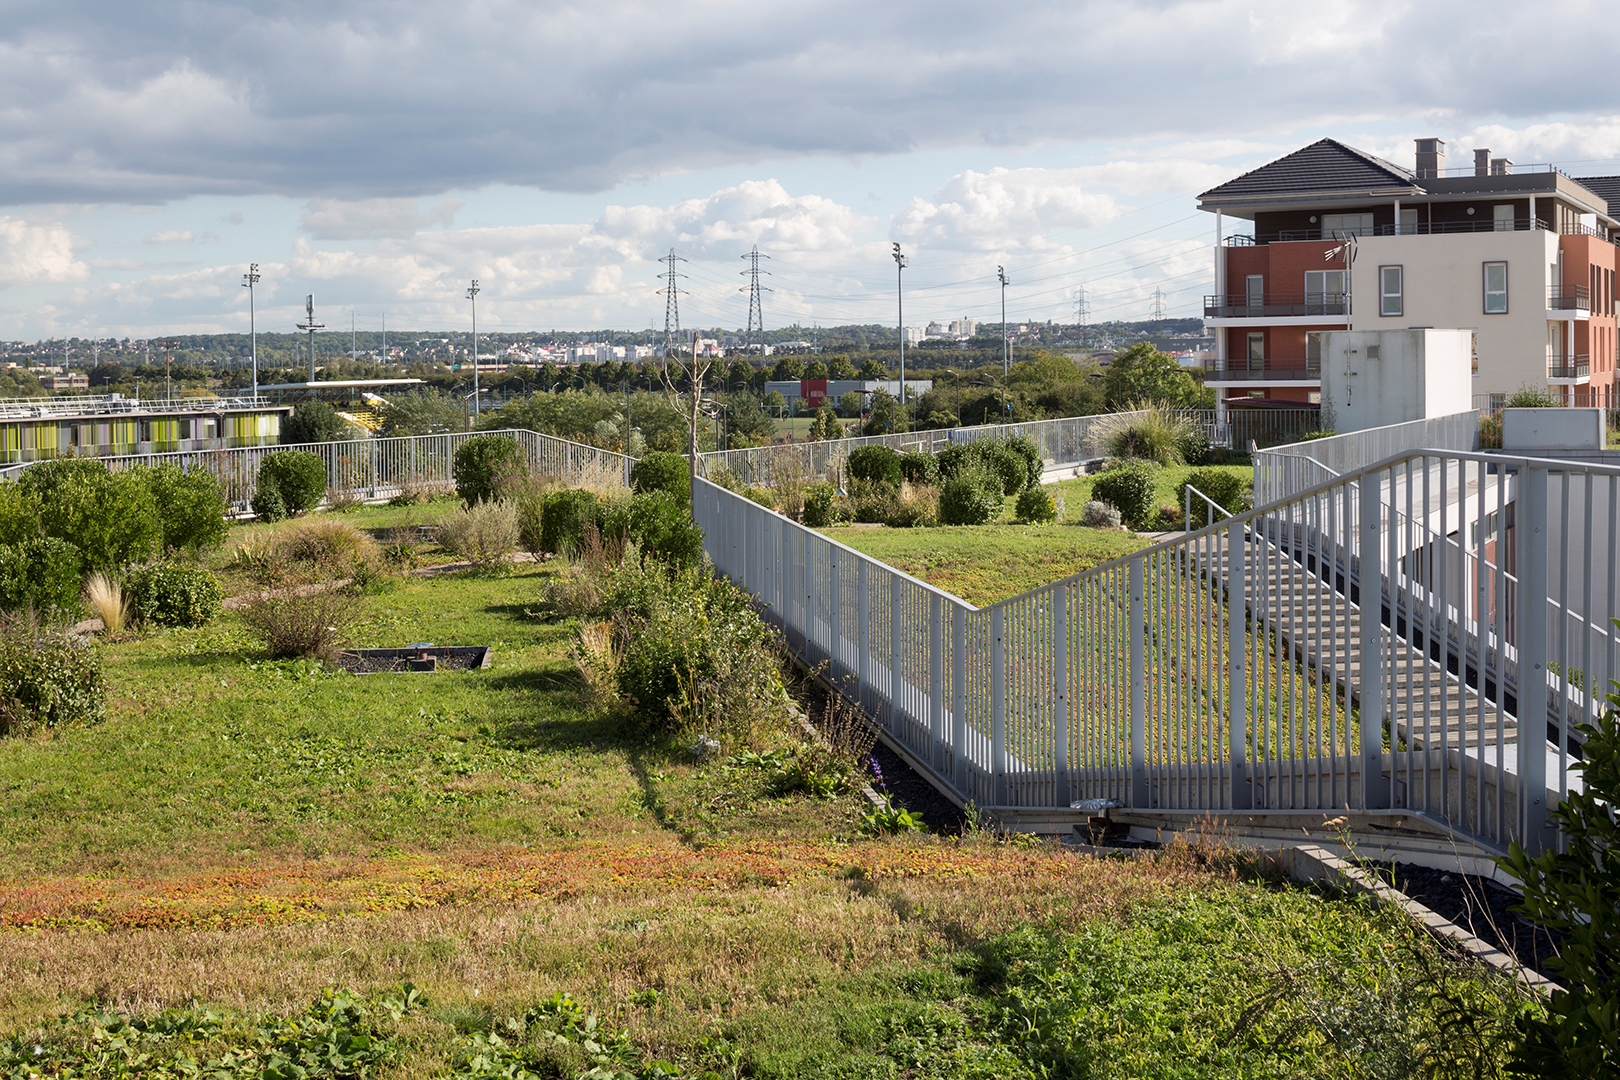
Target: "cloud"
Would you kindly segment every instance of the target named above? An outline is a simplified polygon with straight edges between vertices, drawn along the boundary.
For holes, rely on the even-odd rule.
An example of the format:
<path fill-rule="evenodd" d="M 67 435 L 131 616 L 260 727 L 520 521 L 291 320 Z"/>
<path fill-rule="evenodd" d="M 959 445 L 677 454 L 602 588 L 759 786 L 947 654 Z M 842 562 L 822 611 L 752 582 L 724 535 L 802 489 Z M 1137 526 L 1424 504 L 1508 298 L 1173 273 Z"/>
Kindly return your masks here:
<path fill-rule="evenodd" d="M 1001 250 L 1011 238 L 1035 238 L 1060 229 L 1085 228 L 1115 215 L 1115 201 L 1109 196 L 1088 194 L 1081 186 L 1081 170 L 1017 169 L 995 168 L 986 173 L 968 171 L 953 177 L 937 191 L 932 202 L 917 198 L 897 219 L 892 232 L 900 240 L 943 247 L 989 250 Z"/>
<path fill-rule="evenodd" d="M 301 217 L 301 227 L 319 240 L 349 240 L 407 236 L 433 223 L 450 228 L 456 213 L 465 204 L 447 196 L 431 209 L 421 210 L 416 198 L 376 198 L 361 200 L 312 199 Z"/>
<path fill-rule="evenodd" d="M 147 237 L 144 242 L 148 244 L 163 244 L 185 242 L 191 242 L 194 238 L 194 234 L 190 230 L 168 229 L 153 234 Z"/>
<path fill-rule="evenodd" d="M 0 285 L 39 284 L 61 284 L 81 281 L 89 277 L 89 267 L 75 257 L 73 236 L 59 225 L 35 225 L 14 217 L 0 216 Z"/>
<path fill-rule="evenodd" d="M 601 190 L 632 177 L 820 155 L 863 156 L 957 147 L 1030 147 L 1082 140 L 1258 144 L 1307 124 L 1380 124 L 1434 116 L 1461 130 L 1559 117 L 1572 127 L 1620 111 L 1620 91 L 1599 79 L 1571 98 L 1567 72 L 1606 70 L 1610 58 L 1602 33 L 1546 33 L 1548 17 L 1565 27 L 1599 26 L 1608 9 L 1594 2 L 1560 0 L 1553 10 L 1504 0 L 1437 0 L 1422 5 L 1350 0 L 1306 17 L 1286 0 L 1038 0 L 1007 6 L 805 0 L 659 7 L 629 0 L 567 5 L 488 0 L 468 5 L 340 0 L 314 7 L 278 0 L 247 7 L 134 3 L 113 7 L 69 0 L 11 10 L 0 36 L 0 184 L 18 204 L 71 199 L 165 200 L 206 193 L 268 193 L 349 203 L 422 197 L 498 183 L 571 191 Z M 311 205 L 311 234 L 338 239 L 401 234 L 422 210 Z M 1536 137 L 1555 148 L 1562 137 L 1551 129 Z"/>

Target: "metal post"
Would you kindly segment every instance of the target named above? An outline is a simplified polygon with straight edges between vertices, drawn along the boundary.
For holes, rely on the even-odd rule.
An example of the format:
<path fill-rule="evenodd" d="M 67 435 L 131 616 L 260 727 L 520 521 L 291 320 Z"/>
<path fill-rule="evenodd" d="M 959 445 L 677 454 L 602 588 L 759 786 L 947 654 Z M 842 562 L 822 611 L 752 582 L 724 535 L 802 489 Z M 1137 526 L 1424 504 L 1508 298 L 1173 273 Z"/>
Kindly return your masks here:
<path fill-rule="evenodd" d="M 1362 760 L 1362 809 L 1385 808 L 1389 803 L 1389 791 L 1383 775 L 1383 735 L 1386 722 L 1384 672 L 1382 651 L 1383 555 L 1380 535 L 1382 476 L 1376 473 L 1365 473 L 1360 481 L 1359 607 L 1360 613 L 1360 665 L 1358 679 Z"/>
<path fill-rule="evenodd" d="M 840 675 L 840 665 L 843 657 L 841 615 L 841 601 L 842 595 L 839 559 L 839 549 L 834 545 L 830 552 L 830 566 L 829 583 L 830 601 L 829 616 L 830 658 L 828 666 L 828 679 L 836 687 L 843 687 Z"/>
<path fill-rule="evenodd" d="M 1070 776 L 1069 747 L 1071 712 L 1071 699 L 1069 693 L 1069 661 L 1068 586 L 1059 586 L 1053 594 L 1053 620 L 1054 736 L 1055 806 L 1067 807 L 1074 797 Z"/>
<path fill-rule="evenodd" d="M 994 780 L 994 798 L 996 805 L 1006 805 L 1008 801 L 1005 750 L 1005 665 L 1004 608 L 996 607 L 991 612 L 991 767 Z"/>
<path fill-rule="evenodd" d="M 1129 597 L 1127 630 L 1130 668 L 1130 699 L 1131 725 L 1130 746 L 1132 773 L 1131 808 L 1146 809 L 1149 804 L 1146 776 L 1147 767 L 1145 677 L 1146 650 L 1143 601 L 1145 569 L 1142 558 L 1134 558 L 1129 561 L 1128 583 Z"/>
<path fill-rule="evenodd" d="M 943 601 L 939 593 L 929 592 L 928 622 L 929 630 L 927 662 L 928 666 L 929 728 L 931 745 L 929 749 L 928 760 L 937 770 L 944 766 L 939 752 L 944 740 L 944 718 L 943 695 L 944 688 L 943 639 Z"/>
<path fill-rule="evenodd" d="M 1253 790 L 1247 774 L 1247 719 L 1246 608 L 1248 547 L 1243 526 L 1240 522 L 1228 526 L 1228 590 L 1227 594 L 1229 703 L 1228 746 L 1230 781 L 1229 801 L 1232 809 L 1251 809 L 1253 805 Z"/>
<path fill-rule="evenodd" d="M 960 604 L 952 604 L 951 674 L 952 678 L 951 699 L 953 723 L 953 751 L 955 758 L 952 774 L 958 791 L 971 795 L 968 789 L 968 757 L 966 748 L 968 707 L 966 698 L 967 636 L 966 609 Z"/>
<path fill-rule="evenodd" d="M 901 582 L 895 574 L 888 574 L 889 611 L 889 648 L 890 676 L 888 724 L 891 732 L 903 739 L 900 727 L 904 679 L 902 669 L 902 617 Z"/>
<path fill-rule="evenodd" d="M 1516 601 L 1520 643 L 1518 668 L 1519 762 L 1520 785 L 1518 794 L 1522 824 L 1521 844 L 1533 856 L 1548 847 L 1546 791 L 1548 704 L 1546 661 L 1549 655 L 1548 630 L 1548 472 L 1524 464 L 1520 470 L 1519 497 L 1516 515 L 1518 559 L 1521 570 Z"/>
<path fill-rule="evenodd" d="M 863 558 L 859 564 L 857 589 L 859 598 L 857 637 L 855 652 L 857 668 L 857 702 L 864 710 L 866 706 L 867 673 L 870 653 L 870 616 L 871 612 L 870 583 L 871 574 L 869 561 Z"/>

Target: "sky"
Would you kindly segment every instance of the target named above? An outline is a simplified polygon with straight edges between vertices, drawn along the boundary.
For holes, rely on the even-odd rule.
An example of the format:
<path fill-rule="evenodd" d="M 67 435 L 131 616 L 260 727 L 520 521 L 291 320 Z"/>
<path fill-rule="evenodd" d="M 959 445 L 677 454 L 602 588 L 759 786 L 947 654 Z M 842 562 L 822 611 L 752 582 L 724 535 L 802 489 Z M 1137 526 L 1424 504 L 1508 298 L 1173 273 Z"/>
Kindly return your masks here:
<path fill-rule="evenodd" d="M 241 275 L 257 262 L 256 326 L 292 331 L 310 293 L 327 328 L 468 330 L 475 278 L 480 330 L 664 329 L 663 257 L 675 251 L 681 325 L 738 329 L 748 319 L 744 254 L 762 251 L 766 327 L 896 322 L 901 291 L 908 326 L 963 317 L 999 323 L 1004 269 L 1007 320 L 1072 322 L 1084 288 L 1091 321 L 1150 318 L 1157 290 L 1167 317 L 1195 317 L 1210 286 L 1215 220 L 1195 207 L 1198 192 L 1325 136 L 1412 166 L 1413 138 L 1445 138 L 1453 166 L 1468 165 L 1477 146 L 1522 163 L 1553 162 L 1575 176 L 1620 173 L 1620 85 L 1611 76 L 1611 7 L 1581 2 L 1336 3 L 1325 10 L 1277 0 L 1026 0 L 1020 3 L 688 0 L 684 3 L 361 0 L 154 3 L 11 0 L 0 28 L 0 341 L 248 331 L 251 315 Z"/>

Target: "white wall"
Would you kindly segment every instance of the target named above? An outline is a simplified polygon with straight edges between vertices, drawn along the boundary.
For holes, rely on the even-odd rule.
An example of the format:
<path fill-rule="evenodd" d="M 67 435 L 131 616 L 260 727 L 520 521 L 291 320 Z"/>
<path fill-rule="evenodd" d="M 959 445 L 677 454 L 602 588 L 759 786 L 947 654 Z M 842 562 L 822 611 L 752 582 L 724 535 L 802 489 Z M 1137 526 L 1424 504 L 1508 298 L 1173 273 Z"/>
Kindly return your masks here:
<path fill-rule="evenodd" d="M 1452 329 L 1420 330 L 1390 330 L 1370 331 L 1335 331 L 1324 334 L 1322 373 L 1323 423 L 1341 434 L 1372 428 L 1459 413 L 1471 409 L 1470 332 Z"/>
<path fill-rule="evenodd" d="M 1525 385 L 1546 386 L 1548 265 L 1558 262 L 1558 235 L 1542 230 L 1360 238 L 1353 276 L 1352 331 L 1422 327 L 1457 328 L 1478 331 L 1479 373 L 1472 380 L 1472 393 L 1510 393 Z M 1490 261 L 1508 262 L 1509 313 L 1486 315 L 1483 310 L 1483 263 Z M 1404 285 L 1403 312 L 1398 316 L 1379 316 L 1379 268 L 1385 265 L 1402 265 Z M 1485 221 L 1491 219 L 1491 202 L 1482 200 L 1476 208 Z"/>

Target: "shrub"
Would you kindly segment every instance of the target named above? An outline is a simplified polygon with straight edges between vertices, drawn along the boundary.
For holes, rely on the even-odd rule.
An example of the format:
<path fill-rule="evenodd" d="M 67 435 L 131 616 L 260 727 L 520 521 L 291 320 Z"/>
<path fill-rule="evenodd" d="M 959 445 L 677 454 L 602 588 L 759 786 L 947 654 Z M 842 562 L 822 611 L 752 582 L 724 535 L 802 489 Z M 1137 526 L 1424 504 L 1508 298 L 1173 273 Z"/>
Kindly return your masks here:
<path fill-rule="evenodd" d="M 1057 507 L 1055 499 L 1042 488 L 1037 486 L 1025 489 L 1019 496 L 1016 506 L 1016 511 L 1019 518 L 1030 523 L 1048 523 L 1057 520 Z"/>
<path fill-rule="evenodd" d="M 847 459 L 847 472 L 852 480 L 866 480 L 896 488 L 902 480 L 901 456 L 891 447 L 879 445 L 864 445 L 850 452 Z"/>
<path fill-rule="evenodd" d="M 1111 418 L 1102 431 L 1102 441 L 1109 454 L 1119 459 L 1139 459 L 1169 466 L 1185 464 L 1184 451 L 1190 442 L 1202 429 L 1202 425 L 1180 414 L 1155 405 L 1127 406 L 1128 411 Z"/>
<path fill-rule="evenodd" d="M 118 581 L 99 572 L 90 575 L 85 584 L 85 605 L 92 615 L 102 621 L 104 633 L 109 637 L 121 636 L 127 629 L 132 617 L 130 600 Z"/>
<path fill-rule="evenodd" d="M 1549 391 L 1541 387 L 1524 385 L 1505 399 L 1504 408 L 1556 408 L 1562 406 L 1562 402 Z"/>
<path fill-rule="evenodd" d="M 768 509 L 775 509 L 775 494 L 768 488 L 752 485 L 742 487 L 739 493 L 751 501 Z"/>
<path fill-rule="evenodd" d="M 939 525 L 939 489 L 923 485 L 903 484 L 898 494 L 890 498 L 888 513 L 883 523 L 895 528 L 932 527 Z"/>
<path fill-rule="evenodd" d="M 619 490 L 598 493 L 593 520 L 600 541 L 607 544 L 622 544 L 631 536 L 632 528 L 633 507 L 636 494 L 620 488 Z M 684 508 L 689 506 L 689 500 L 678 500 Z"/>
<path fill-rule="evenodd" d="M 1026 478 L 1019 491 L 1040 486 L 1045 469 L 1045 463 L 1033 441 L 1023 435 L 1008 440 L 1003 446 L 1024 461 Z"/>
<path fill-rule="evenodd" d="M 338 414 L 331 403 L 314 401 L 298 404 L 291 415 L 283 421 L 280 432 L 280 440 L 283 445 L 303 444 L 346 440 L 353 436 L 349 426 Z"/>
<path fill-rule="evenodd" d="M 983 443 L 981 455 L 986 467 L 1000 479 L 1002 494 L 1006 496 L 1014 495 L 1025 489 L 1029 482 L 1028 466 L 1023 456 L 1006 444 L 994 443 Z"/>
<path fill-rule="evenodd" d="M 1482 414 L 1479 421 L 1479 432 L 1480 446 L 1481 450 L 1500 449 L 1502 445 L 1502 412 L 1498 411 Z"/>
<path fill-rule="evenodd" d="M 544 552 L 543 541 L 544 512 L 548 496 L 540 492 L 525 492 L 513 500 L 517 517 L 519 542 L 524 550 L 537 558 Z"/>
<path fill-rule="evenodd" d="M 1094 500 L 1086 503 L 1082 510 L 1081 521 L 1082 526 L 1096 528 L 1116 528 L 1120 527 L 1122 519 L 1120 511 L 1103 502 Z"/>
<path fill-rule="evenodd" d="M 517 507 L 510 502 L 490 500 L 456 508 L 441 522 L 438 533 L 441 545 L 472 564 L 477 572 L 490 574 L 503 572 L 510 567 L 513 550 L 520 541 L 520 527 Z"/>
<path fill-rule="evenodd" d="M 43 623 L 34 611 L 0 614 L 0 736 L 22 734 L 80 724 L 96 724 L 104 717 L 107 692 L 99 651 L 88 640 L 72 634 L 64 627 Z"/>
<path fill-rule="evenodd" d="M 254 512 L 265 520 L 274 521 L 286 516 L 294 516 L 316 508 L 325 495 L 327 479 L 321 457 L 311 452 L 286 450 L 267 454 L 260 465 L 253 505 Z M 274 513 L 279 502 L 280 514 Z"/>
<path fill-rule="evenodd" d="M 636 492 L 664 491 L 680 500 L 689 502 L 691 497 L 691 473 L 689 460 L 679 454 L 655 450 L 636 462 L 631 471 L 631 487 Z"/>
<path fill-rule="evenodd" d="M 852 479 L 849 485 L 848 500 L 849 515 L 853 521 L 865 524 L 883 524 L 889 519 L 898 493 L 896 489 L 887 485 L 881 481 L 869 479 Z"/>
<path fill-rule="evenodd" d="M 381 549 L 373 538 L 347 522 L 332 520 L 299 522 L 283 530 L 274 540 L 273 569 L 288 564 L 296 576 L 334 579 L 369 575 L 382 564 Z"/>
<path fill-rule="evenodd" d="M 454 452 L 451 470 L 457 493 L 467 506 L 501 497 L 503 485 L 519 477 L 523 471 L 519 448 L 513 437 L 500 435 L 480 435 L 464 441 Z"/>
<path fill-rule="evenodd" d="M 1547 816 L 1563 834 L 1565 851 L 1548 850 L 1532 859 L 1516 841 L 1498 864 L 1523 883 L 1524 900 L 1519 908 L 1530 921 L 1555 932 L 1563 939 L 1560 954 L 1549 962 L 1564 988 L 1553 992 L 1544 1017 L 1526 1010 L 1518 1020 L 1521 1042 L 1515 1049 L 1515 1073 L 1546 1077 L 1611 1077 L 1620 1058 L 1620 984 L 1615 978 L 1620 969 L 1620 859 L 1620 821 L 1615 808 L 1620 805 L 1620 695 L 1612 694 L 1596 724 L 1578 724 L 1575 730 L 1585 739 L 1579 791 L 1569 790 Z"/>
<path fill-rule="evenodd" d="M 912 484 L 936 485 L 940 476 L 939 463 L 932 454 L 921 451 L 913 451 L 901 455 L 899 459 L 900 473 L 903 481 Z"/>
<path fill-rule="evenodd" d="M 1247 480 L 1239 474 L 1216 468 L 1194 470 L 1176 488 L 1178 514 L 1185 514 L 1188 487 L 1196 489 L 1229 513 L 1240 512 L 1252 496 L 1252 480 Z M 1192 521 L 1195 528 L 1201 528 L 1210 524 L 1211 513 L 1203 500 L 1194 496 L 1191 507 Z"/>
<path fill-rule="evenodd" d="M 161 544 L 162 532 L 156 500 L 140 472 L 110 473 L 103 463 L 89 458 L 59 458 L 34 465 L 23 471 L 17 483 L 30 497 L 37 514 L 37 527 L 32 533 L 71 542 L 79 551 L 88 570 L 109 570 L 149 559 Z"/>
<path fill-rule="evenodd" d="M 340 591 L 329 582 L 309 579 L 288 583 L 289 587 L 253 595 L 239 611 L 242 622 L 262 641 L 271 659 L 315 658 L 330 661 L 336 657 L 347 630 L 360 616 L 361 610 L 354 595 Z"/>
<path fill-rule="evenodd" d="M 629 533 L 639 548 L 644 559 L 651 557 L 671 567 L 701 566 L 703 559 L 703 530 L 692 520 L 687 504 L 664 490 L 636 494 L 631 504 Z"/>
<path fill-rule="evenodd" d="M 962 467 L 941 487 L 939 512 L 941 522 L 948 525 L 980 525 L 996 519 L 1003 506 L 1003 487 L 1001 478 L 983 467 Z"/>
<path fill-rule="evenodd" d="M 594 493 L 581 489 L 564 489 L 552 493 L 546 500 L 542 523 L 541 548 L 546 553 L 556 554 L 566 551 L 577 551 L 582 542 L 585 527 L 595 522 L 597 499 Z"/>
<path fill-rule="evenodd" d="M 133 613 L 142 622 L 156 625 L 194 627 L 204 625 L 217 616 L 222 608 L 223 594 L 216 578 L 205 568 L 169 563 L 159 563 L 132 570 L 126 579 L 126 590 Z"/>
<path fill-rule="evenodd" d="M 962 469 L 979 460 L 976 443 L 951 443 L 934 456 L 942 479 L 949 479 L 957 475 Z"/>
<path fill-rule="evenodd" d="M 143 467 L 131 471 L 141 476 L 152 492 L 156 502 L 163 549 L 167 554 L 184 550 L 196 552 L 219 547 L 226 539 L 228 527 L 224 518 L 228 508 L 219 481 L 204 469 L 185 471 L 172 463 L 151 468 Z"/>
<path fill-rule="evenodd" d="M 1120 512 L 1123 522 L 1133 528 L 1145 527 L 1150 521 L 1154 508 L 1154 466 L 1142 461 L 1128 461 L 1105 472 L 1094 482 L 1092 492 L 1094 497 L 1112 506 Z"/>
<path fill-rule="evenodd" d="M 1178 441 L 1179 456 L 1185 464 L 1193 466 L 1203 466 L 1212 463 L 1215 448 L 1210 439 L 1207 426 L 1193 421 Z"/>
<path fill-rule="evenodd" d="M 803 502 L 802 523 L 811 528 L 823 528 L 834 524 L 837 493 L 831 483 L 818 483 L 806 487 L 803 494 Z"/>
<path fill-rule="evenodd" d="M 11 611 L 31 609 L 46 617 L 72 613 L 78 609 L 83 558 L 78 548 L 66 541 L 50 537 L 35 537 L 16 544 L 0 545 L 0 609 Z"/>

